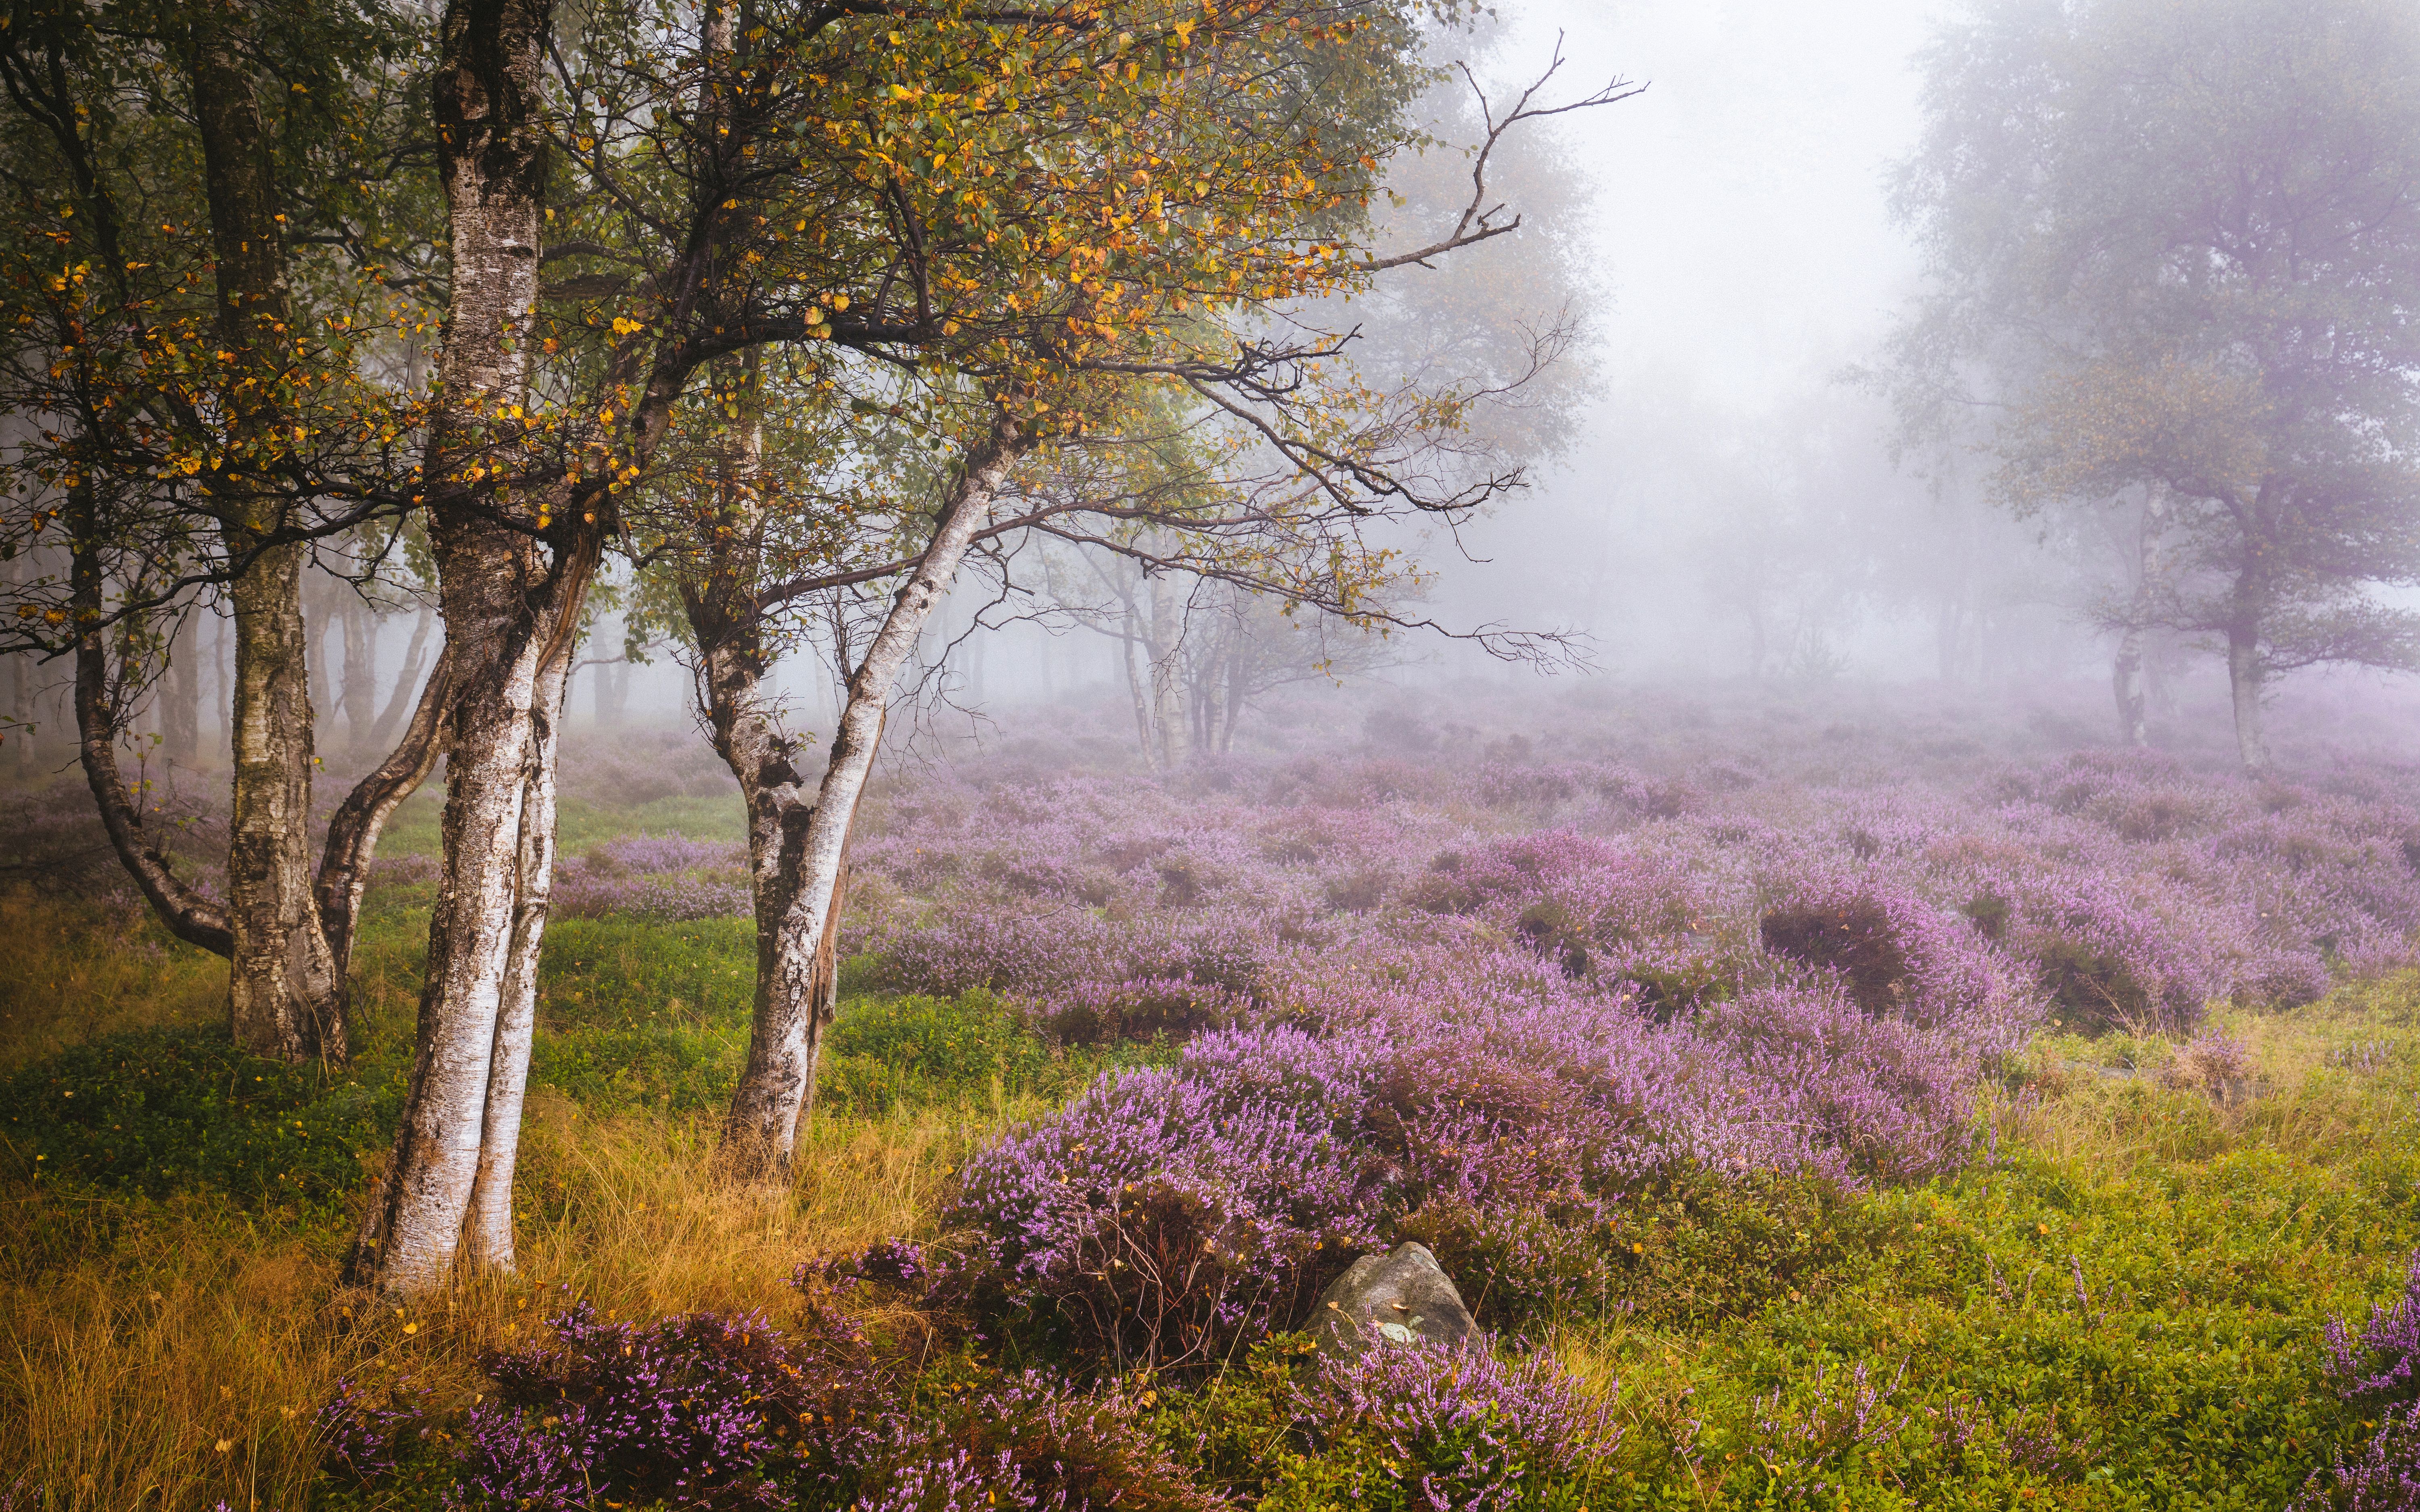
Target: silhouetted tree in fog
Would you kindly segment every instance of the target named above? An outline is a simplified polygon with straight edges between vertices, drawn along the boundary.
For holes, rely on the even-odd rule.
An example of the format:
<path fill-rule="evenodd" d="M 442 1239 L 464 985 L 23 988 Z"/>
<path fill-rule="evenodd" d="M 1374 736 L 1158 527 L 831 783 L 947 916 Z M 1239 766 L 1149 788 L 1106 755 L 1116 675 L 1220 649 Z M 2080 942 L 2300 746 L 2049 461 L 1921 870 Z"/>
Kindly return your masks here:
<path fill-rule="evenodd" d="M 2180 7 L 2159 0 L 2010 1 L 1945 31 L 1927 56 L 1926 134 L 1899 177 L 1897 208 L 1921 235 L 1931 291 L 1893 341 L 1892 372 L 1908 431 L 1940 433 L 1969 407 L 1983 407 L 2000 499 L 2020 513 L 2128 495 L 2149 515 L 2132 591 L 2104 616 L 2120 632 L 2174 629 L 2225 648 L 2243 765 L 2267 766 L 2259 708 L 2278 672 L 2326 661 L 2407 669 L 2420 664 L 2420 621 L 2378 600 L 2378 586 L 2420 582 L 2420 499 L 2411 448 L 2420 418 L 2420 330 L 2410 315 L 2420 295 L 2420 11 L 2374 0 L 2226 0 Z M 2129 699 L 2122 642 L 2118 691 L 2123 720 Z"/>

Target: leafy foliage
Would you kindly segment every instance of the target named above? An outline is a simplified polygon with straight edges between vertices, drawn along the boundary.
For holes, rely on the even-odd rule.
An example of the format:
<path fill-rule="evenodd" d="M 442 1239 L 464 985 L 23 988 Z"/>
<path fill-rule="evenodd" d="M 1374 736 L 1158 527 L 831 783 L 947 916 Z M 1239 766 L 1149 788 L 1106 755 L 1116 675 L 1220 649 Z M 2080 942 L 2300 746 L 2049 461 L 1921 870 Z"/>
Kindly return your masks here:
<path fill-rule="evenodd" d="M 19 1072 L 0 1085 L 8 1138 L 21 1161 L 44 1180 L 155 1197 L 195 1187 L 225 1192 L 251 1208 L 341 1211 L 364 1174 L 356 1151 L 384 1139 L 400 1109 L 396 1088 L 336 1078 L 317 1065 L 297 1066 L 249 1056 L 229 1044 L 223 1030 L 152 1030 L 96 1041 Z"/>

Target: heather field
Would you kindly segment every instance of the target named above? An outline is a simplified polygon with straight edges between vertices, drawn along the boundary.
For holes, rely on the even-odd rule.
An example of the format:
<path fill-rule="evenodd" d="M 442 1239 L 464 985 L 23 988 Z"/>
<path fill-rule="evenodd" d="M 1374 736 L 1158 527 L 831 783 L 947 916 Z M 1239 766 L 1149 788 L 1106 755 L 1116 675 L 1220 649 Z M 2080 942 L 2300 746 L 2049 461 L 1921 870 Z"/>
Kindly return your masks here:
<path fill-rule="evenodd" d="M 1249 750 L 1156 777 L 1139 768 L 1109 704 L 1042 710 L 892 767 L 857 833 L 837 1018 L 795 1188 L 773 1196 L 712 1180 L 713 1136 L 744 1053 L 754 960 L 736 797 L 693 733 L 617 732 L 573 741 L 519 1196 L 521 1268 L 404 1308 L 334 1285 L 352 1211 L 397 1116 L 431 894 L 434 804 L 414 798 L 381 852 L 356 967 L 365 1046 L 342 1072 L 247 1060 L 225 1042 L 225 964 L 167 939 L 126 894 L 70 786 L 8 797 L 0 920 L 0 1506 L 1205 1508 L 2405 1507 L 2420 1504 L 2420 769 L 2392 719 L 2348 720 L 2319 693 L 2280 711 L 2281 776 L 2249 782 L 2178 729 L 2166 755 L 2097 748 L 2086 702 L 2014 714 L 1878 692 L 1731 692 L 1409 695 L 1281 705 Z M 1482 1350 L 1380 1350 L 1349 1365 L 1310 1352 L 1313 1303 L 1356 1257 L 1417 1239 L 1433 1251 L 1488 1335 Z M 215 823 L 194 782 L 187 816 L 198 853 Z"/>

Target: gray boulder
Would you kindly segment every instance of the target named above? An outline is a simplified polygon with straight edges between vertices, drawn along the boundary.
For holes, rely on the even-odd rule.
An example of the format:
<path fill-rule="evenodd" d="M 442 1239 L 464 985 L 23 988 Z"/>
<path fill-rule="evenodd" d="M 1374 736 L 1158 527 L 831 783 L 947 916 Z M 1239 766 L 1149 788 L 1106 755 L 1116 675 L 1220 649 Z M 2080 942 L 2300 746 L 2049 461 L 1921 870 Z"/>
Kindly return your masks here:
<path fill-rule="evenodd" d="M 1457 1346 L 1473 1336 L 1477 1325 L 1452 1283 L 1425 1246 L 1412 1242 L 1387 1255 L 1367 1255 L 1357 1260 L 1321 1297 L 1312 1325 L 1317 1351 L 1326 1356 L 1355 1359 L 1370 1348 L 1388 1344 L 1407 1345 L 1420 1340 Z"/>

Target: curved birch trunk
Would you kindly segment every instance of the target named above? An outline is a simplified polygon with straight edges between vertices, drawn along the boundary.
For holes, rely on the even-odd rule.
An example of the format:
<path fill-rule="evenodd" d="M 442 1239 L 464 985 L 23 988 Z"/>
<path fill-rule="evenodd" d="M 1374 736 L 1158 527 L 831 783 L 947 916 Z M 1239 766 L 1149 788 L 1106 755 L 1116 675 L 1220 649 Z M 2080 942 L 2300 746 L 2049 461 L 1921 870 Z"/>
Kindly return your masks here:
<path fill-rule="evenodd" d="M 348 992 L 354 931 L 377 841 L 391 813 L 430 775 L 450 734 L 450 656 L 442 650 L 435 668 L 423 688 L 403 738 L 382 764 L 362 779 L 332 817 L 315 886 L 321 925 L 339 973 L 340 992 Z M 413 663 L 407 674 L 417 676 L 418 640 L 415 637 Z"/>
<path fill-rule="evenodd" d="M 434 610 L 424 605 L 416 615 L 413 632 L 408 644 L 403 666 L 385 705 L 373 725 L 369 738 L 372 748 L 389 746 L 407 711 L 413 708 L 416 701 L 426 702 L 427 691 L 422 680 L 426 666 L 425 646 L 435 618 Z"/>
<path fill-rule="evenodd" d="M 104 636 L 87 633 L 76 643 L 73 700 L 81 762 L 113 847 L 156 914 L 178 938 L 224 956 L 232 950 L 234 937 L 227 913 L 178 878 L 144 822 L 142 807 L 126 784 L 117 762 L 116 744 L 119 727 Z M 71 608 L 80 617 L 100 614 L 105 586 L 94 535 L 93 506 L 88 486 L 71 490 L 70 505 L 75 543 L 71 552 Z"/>
<path fill-rule="evenodd" d="M 551 859 L 555 742 L 579 613 L 597 555 L 593 537 L 551 556 L 531 535 L 500 520 L 463 471 L 473 461 L 517 451 L 518 430 L 488 422 L 526 397 L 529 326 L 537 298 L 545 139 L 537 110 L 548 15 L 545 0 L 452 0 L 443 19 L 433 103 L 450 232 L 449 308 L 437 372 L 441 396 L 423 469 L 447 646 L 442 717 L 447 728 L 448 786 L 439 897 L 433 912 L 410 1089 L 389 1165 L 365 1213 L 347 1275 L 395 1294 L 429 1291 L 450 1280 L 458 1258 L 510 1264 L 510 1188 Z"/>
<path fill-rule="evenodd" d="M 1004 415 L 967 457 L 963 471 L 942 501 L 929 544 L 846 684 L 846 699 L 813 806 L 788 800 L 765 805 L 779 837 L 770 888 L 760 883 L 760 972 L 748 1060 L 724 1128 L 723 1154 L 727 1169 L 743 1180 L 778 1180 L 786 1176 L 801 1118 L 813 1096 L 820 1040 L 818 970 L 828 975 L 848 834 L 880 740 L 890 693 L 936 606 L 946 594 L 972 538 L 985 522 L 1012 465 L 1029 444 Z M 768 903 L 780 910 L 768 941 L 762 921 Z M 752 804 L 752 854 L 760 848 L 760 822 Z"/>

